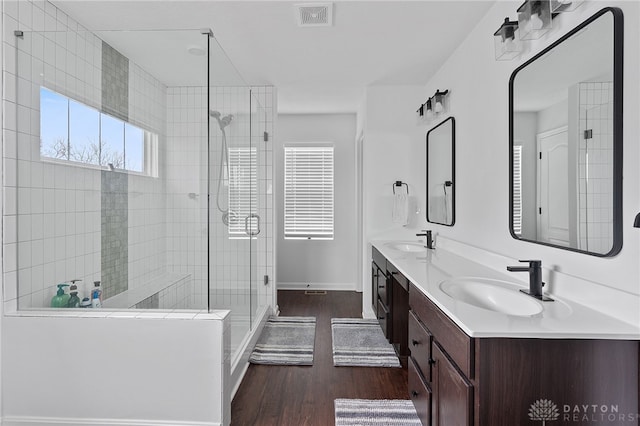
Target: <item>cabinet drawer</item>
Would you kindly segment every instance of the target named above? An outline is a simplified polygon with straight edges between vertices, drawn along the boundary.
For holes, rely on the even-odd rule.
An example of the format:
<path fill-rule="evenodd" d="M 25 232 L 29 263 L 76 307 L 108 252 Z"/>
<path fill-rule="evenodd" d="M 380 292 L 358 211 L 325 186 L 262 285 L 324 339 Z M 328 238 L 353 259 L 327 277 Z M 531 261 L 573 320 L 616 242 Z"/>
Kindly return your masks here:
<path fill-rule="evenodd" d="M 409 291 L 409 281 L 393 264 L 389 263 L 387 265 L 387 273 L 391 280 L 396 280 L 404 290 Z"/>
<path fill-rule="evenodd" d="M 384 272 L 386 272 L 386 258 L 374 247 L 372 247 L 372 259 L 375 264 Z"/>
<path fill-rule="evenodd" d="M 408 385 L 409 395 L 416 409 L 416 411 L 423 425 L 430 425 L 431 420 L 432 394 L 431 390 L 421 377 L 415 364 L 412 358 L 410 358 L 408 366 Z"/>
<path fill-rule="evenodd" d="M 374 276 L 374 280 L 376 287 L 378 296 L 381 301 L 388 307 L 390 302 L 390 292 L 388 288 L 389 284 L 386 276 L 384 271 L 374 267 L 375 272 Z"/>
<path fill-rule="evenodd" d="M 432 338 L 428 331 L 421 325 L 413 312 L 409 310 L 409 321 L 408 328 L 409 348 L 411 355 L 417 367 L 427 382 L 431 382 L 431 342 Z"/>
<path fill-rule="evenodd" d="M 460 369 L 468 378 L 472 379 L 474 370 L 473 340 L 465 333 L 434 304 L 417 288 L 412 283 L 409 293 L 409 305 L 417 317 L 427 328 L 433 336 L 433 339 L 438 342 Z"/>
<path fill-rule="evenodd" d="M 386 338 L 390 339 L 389 331 L 390 317 L 389 312 L 386 306 L 378 299 L 377 315 L 378 321 Z"/>

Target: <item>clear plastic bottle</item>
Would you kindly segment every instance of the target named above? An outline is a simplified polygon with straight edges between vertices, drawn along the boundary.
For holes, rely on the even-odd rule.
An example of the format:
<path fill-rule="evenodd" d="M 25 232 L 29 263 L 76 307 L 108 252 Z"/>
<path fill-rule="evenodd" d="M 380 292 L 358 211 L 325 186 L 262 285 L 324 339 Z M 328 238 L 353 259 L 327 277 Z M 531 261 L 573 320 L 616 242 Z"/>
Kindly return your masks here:
<path fill-rule="evenodd" d="M 101 308 L 102 306 L 102 291 L 100 283 L 100 281 L 95 281 L 94 283 L 94 287 L 91 292 L 91 306 L 94 308 Z"/>

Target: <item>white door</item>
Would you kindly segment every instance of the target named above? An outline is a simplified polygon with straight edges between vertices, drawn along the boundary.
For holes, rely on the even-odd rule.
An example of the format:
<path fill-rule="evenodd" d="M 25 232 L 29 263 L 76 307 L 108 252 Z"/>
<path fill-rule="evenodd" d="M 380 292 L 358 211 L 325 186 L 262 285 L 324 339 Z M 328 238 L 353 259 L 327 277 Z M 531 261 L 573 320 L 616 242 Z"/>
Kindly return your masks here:
<path fill-rule="evenodd" d="M 554 244 L 568 246 L 570 242 L 569 233 L 569 202 L 568 149 L 567 126 L 538 134 L 537 139 L 539 159 L 538 164 L 538 240 Z"/>

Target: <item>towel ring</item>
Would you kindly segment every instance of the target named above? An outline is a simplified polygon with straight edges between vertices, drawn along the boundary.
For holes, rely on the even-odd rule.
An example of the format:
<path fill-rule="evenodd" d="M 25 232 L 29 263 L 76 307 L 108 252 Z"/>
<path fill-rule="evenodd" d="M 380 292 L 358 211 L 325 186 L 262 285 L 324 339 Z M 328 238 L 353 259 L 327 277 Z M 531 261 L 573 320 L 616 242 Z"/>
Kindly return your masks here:
<path fill-rule="evenodd" d="M 395 188 L 405 186 L 407 195 L 409 194 L 409 189 L 408 184 L 401 181 L 396 181 L 396 182 L 392 184 L 393 195 L 394 194 L 395 196 Z"/>

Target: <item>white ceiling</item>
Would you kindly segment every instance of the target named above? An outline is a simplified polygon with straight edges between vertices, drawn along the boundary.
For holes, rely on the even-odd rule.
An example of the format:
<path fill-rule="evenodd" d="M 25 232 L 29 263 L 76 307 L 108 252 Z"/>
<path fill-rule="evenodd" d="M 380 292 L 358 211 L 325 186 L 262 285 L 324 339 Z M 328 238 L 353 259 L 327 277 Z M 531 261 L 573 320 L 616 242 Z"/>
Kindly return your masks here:
<path fill-rule="evenodd" d="M 355 112 L 367 85 L 421 85 L 426 83 L 496 0 L 454 1 L 334 1 L 334 27 L 299 28 L 294 18 L 294 4 L 304 2 L 280 1 L 153 0 L 133 1 L 99 0 L 60 0 L 53 3 L 90 30 L 128 30 L 213 28 L 215 37 L 246 82 L 253 85 L 275 85 L 279 92 L 279 112 Z M 153 48 L 145 48 L 145 38 L 117 36 L 104 32 L 106 41 L 152 73 L 161 68 L 164 82 L 175 82 L 181 74 L 179 66 L 184 63 L 174 57 L 164 61 L 152 57 Z M 491 35 L 487 34 L 487 42 L 491 44 Z"/>

